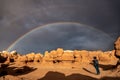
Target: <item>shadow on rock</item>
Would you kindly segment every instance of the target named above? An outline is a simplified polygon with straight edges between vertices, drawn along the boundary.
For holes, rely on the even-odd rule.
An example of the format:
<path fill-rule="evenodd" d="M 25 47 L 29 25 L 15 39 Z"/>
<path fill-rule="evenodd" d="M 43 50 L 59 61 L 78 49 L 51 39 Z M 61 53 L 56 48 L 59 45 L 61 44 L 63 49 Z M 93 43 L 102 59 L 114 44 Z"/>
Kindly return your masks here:
<path fill-rule="evenodd" d="M 20 75 L 24 75 L 36 70 L 38 68 L 29 67 L 29 66 L 15 67 L 11 67 L 7 66 L 9 67 L 1 67 L 0 70 L 0 78 L 1 76 L 10 75 L 16 76 Z"/>
<path fill-rule="evenodd" d="M 99 67 L 103 69 L 104 70 L 111 70 L 116 69 L 116 65 L 107 65 L 99 64 Z M 95 66 L 91 63 L 89 64 L 93 65 L 93 67 Z"/>
<path fill-rule="evenodd" d="M 100 79 L 98 80 L 120 80 L 120 77 L 104 77 Z"/>
<path fill-rule="evenodd" d="M 49 71 L 43 78 L 37 80 L 65 80 L 65 75 L 62 73 Z"/>
<path fill-rule="evenodd" d="M 11 72 L 13 71 L 14 73 L 10 75 L 18 76 L 16 75 L 23 75 L 27 74 L 36 70 L 38 68 L 35 68 L 27 66 L 22 66 L 24 67 L 20 67 L 13 70 L 14 69 L 10 68 L 8 69 L 12 71 Z"/>
<path fill-rule="evenodd" d="M 82 69 L 92 74 L 96 74 L 95 75 L 97 74 L 85 68 Z"/>
<path fill-rule="evenodd" d="M 80 74 L 73 74 L 65 77 L 67 78 L 64 80 L 99 80 L 97 79 L 86 75 Z"/>
<path fill-rule="evenodd" d="M 67 76 L 65 76 L 65 74 L 57 72 L 53 72 L 51 71 L 47 73 L 43 78 L 37 80 L 96 80 L 96 79 L 91 77 L 80 74 L 74 74 Z"/>
<path fill-rule="evenodd" d="M 112 70 L 116 68 L 116 66 L 114 65 L 105 65 L 99 64 L 99 67 L 103 69 L 104 70 Z"/>
<path fill-rule="evenodd" d="M 103 77 L 99 79 L 91 77 L 92 76 L 89 76 L 81 74 L 73 74 L 68 76 L 64 76 L 66 75 L 62 73 L 49 71 L 43 78 L 37 79 L 40 80 L 120 80 L 120 77 Z"/>

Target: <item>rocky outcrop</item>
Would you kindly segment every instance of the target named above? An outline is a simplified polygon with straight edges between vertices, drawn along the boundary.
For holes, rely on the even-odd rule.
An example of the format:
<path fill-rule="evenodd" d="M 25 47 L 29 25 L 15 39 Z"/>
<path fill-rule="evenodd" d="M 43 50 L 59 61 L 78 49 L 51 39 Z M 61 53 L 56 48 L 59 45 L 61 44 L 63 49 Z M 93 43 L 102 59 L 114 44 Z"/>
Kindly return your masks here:
<path fill-rule="evenodd" d="M 64 52 L 65 51 L 61 48 L 56 49 L 58 50 L 53 50 L 49 52 L 47 51 L 45 51 L 43 59 L 43 62 L 55 62 L 60 61 L 62 56 Z"/>
<path fill-rule="evenodd" d="M 19 54 L 16 53 L 16 54 L 12 52 L 11 54 L 11 52 L 3 51 L 0 53 L 0 58 L 1 56 L 0 61 L 1 63 L 1 61 L 4 62 L 8 62 L 6 63 L 14 62 L 15 59 L 17 59 Z"/>
<path fill-rule="evenodd" d="M 62 48 L 59 54 L 58 48 L 57 50 L 53 50 L 49 52 L 47 50 L 45 53 L 43 57 L 42 62 L 47 62 L 56 63 L 63 62 L 78 63 L 91 63 L 91 61 L 92 61 L 94 56 L 98 57 L 96 58 L 101 62 L 99 63 L 110 64 L 116 64 L 118 60 L 115 56 L 115 50 L 103 52 L 104 51 L 94 51 L 80 50 L 73 50 L 75 51 L 67 50 L 63 50 Z"/>
<path fill-rule="evenodd" d="M 39 53 L 35 54 L 34 58 L 34 62 L 42 62 L 42 59 L 43 55 Z"/>
<path fill-rule="evenodd" d="M 29 53 L 25 55 L 21 55 L 17 53 L 14 51 L 11 52 L 3 51 L 0 53 L 0 63 L 8 63 L 12 62 L 21 63 L 36 62 L 41 62 L 42 60 L 43 55 L 39 53 Z"/>
<path fill-rule="evenodd" d="M 35 53 L 28 53 L 30 54 L 26 54 L 27 60 L 29 62 L 33 62 L 34 61 Z"/>
<path fill-rule="evenodd" d="M 116 56 L 120 57 L 120 36 L 115 43 Z"/>
<path fill-rule="evenodd" d="M 64 51 L 64 52 L 61 57 L 61 61 L 70 61 L 70 62 L 74 61 L 74 55 L 73 51 L 67 50 L 69 51 Z"/>
<path fill-rule="evenodd" d="M 58 48 L 56 51 L 57 52 L 57 56 L 60 57 L 63 55 L 64 51 L 62 48 Z"/>
<path fill-rule="evenodd" d="M 21 56 L 19 56 L 16 61 L 17 62 L 21 62 L 26 63 L 27 61 L 27 56 L 25 55 Z"/>
<path fill-rule="evenodd" d="M 116 68 L 120 68 L 120 36 L 115 43 L 115 56 L 119 59 L 116 65 Z"/>
<path fill-rule="evenodd" d="M 0 59 L 4 58 L 7 60 L 4 62 L 9 62 L 7 63 L 11 62 L 26 63 L 33 62 L 48 63 L 62 63 L 66 62 L 71 63 L 91 63 L 91 60 L 92 62 L 94 56 L 96 56 L 100 63 L 105 64 L 116 64 L 118 60 L 115 55 L 115 50 L 103 52 L 104 51 L 95 51 L 79 50 L 64 50 L 61 48 L 56 49 L 58 50 L 53 50 L 49 52 L 47 51 L 43 54 L 45 55 L 43 55 L 39 53 L 30 53 L 25 55 L 15 54 L 17 52 L 13 53 L 14 52 L 10 53 L 12 52 L 6 52 L 4 51 L 0 56 L 3 58 L 0 58 Z M 12 59 L 13 61 L 10 60 Z"/>

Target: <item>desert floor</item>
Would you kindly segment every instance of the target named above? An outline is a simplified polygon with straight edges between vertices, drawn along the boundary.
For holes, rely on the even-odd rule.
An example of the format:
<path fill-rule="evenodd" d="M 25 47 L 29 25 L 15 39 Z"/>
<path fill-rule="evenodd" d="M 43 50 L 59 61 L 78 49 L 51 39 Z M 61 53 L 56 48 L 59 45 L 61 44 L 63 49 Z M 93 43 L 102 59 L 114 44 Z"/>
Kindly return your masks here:
<path fill-rule="evenodd" d="M 15 63 L 12 64 L 5 69 L 8 73 L 4 77 L 2 76 L 1 75 L 0 80 L 100 80 L 98 79 L 103 80 L 120 80 L 120 69 L 114 69 L 114 66 L 110 65 L 100 65 L 100 73 L 101 71 L 100 75 L 96 75 L 96 72 L 94 66 L 91 64 L 78 63 L 76 64 L 70 63 L 72 64 L 68 63 L 59 63 L 53 64 L 49 63 L 45 64 L 36 63 L 20 64 L 13 64 Z"/>

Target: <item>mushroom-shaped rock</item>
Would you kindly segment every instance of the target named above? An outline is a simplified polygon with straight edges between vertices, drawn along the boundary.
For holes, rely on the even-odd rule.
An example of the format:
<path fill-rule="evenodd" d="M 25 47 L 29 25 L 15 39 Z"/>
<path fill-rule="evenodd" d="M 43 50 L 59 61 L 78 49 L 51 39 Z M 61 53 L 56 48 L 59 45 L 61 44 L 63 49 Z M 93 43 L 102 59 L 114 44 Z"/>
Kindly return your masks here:
<path fill-rule="evenodd" d="M 2 55 L 5 59 L 6 58 L 9 56 L 9 52 L 5 51 L 2 51 L 1 57 Z"/>
<path fill-rule="evenodd" d="M 29 62 L 33 62 L 34 61 L 35 53 L 28 53 L 30 54 L 26 54 L 27 60 Z"/>
<path fill-rule="evenodd" d="M 59 48 L 55 51 L 57 51 L 57 56 L 60 57 L 63 55 L 64 51 L 62 48 Z"/>
<path fill-rule="evenodd" d="M 34 62 L 41 62 L 42 60 L 43 55 L 39 53 L 37 54 L 35 54 L 34 58 Z"/>
<path fill-rule="evenodd" d="M 43 59 L 43 61 L 52 61 L 54 59 L 49 55 L 51 54 L 47 51 L 45 51 Z"/>
<path fill-rule="evenodd" d="M 57 58 L 57 52 L 55 50 L 51 50 L 53 51 L 50 51 L 50 57 L 55 58 Z"/>

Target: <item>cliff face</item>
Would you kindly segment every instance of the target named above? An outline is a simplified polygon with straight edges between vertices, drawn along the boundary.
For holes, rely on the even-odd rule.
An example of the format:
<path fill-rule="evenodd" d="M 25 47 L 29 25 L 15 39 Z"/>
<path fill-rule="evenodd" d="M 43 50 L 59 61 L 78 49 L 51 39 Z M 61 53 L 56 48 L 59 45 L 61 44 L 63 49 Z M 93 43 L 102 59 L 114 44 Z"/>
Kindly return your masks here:
<path fill-rule="evenodd" d="M 43 55 L 39 53 L 29 53 L 25 55 L 21 55 L 19 54 L 15 51 L 10 52 L 4 51 L 0 52 L 0 62 L 3 63 L 5 62 L 6 63 L 14 62 L 19 63 L 27 63 L 32 62 L 47 63 L 45 64 L 50 63 L 91 63 L 93 59 L 94 56 L 96 56 L 100 63 L 103 64 L 113 64 L 115 65 L 117 63 L 118 59 L 116 56 L 116 55 L 120 57 L 120 36 L 115 43 L 115 50 L 109 51 L 104 52 L 99 50 L 100 51 L 95 51 L 79 50 L 64 50 L 61 48 L 56 49 L 58 50 L 53 50 L 49 52 L 47 51 L 43 54 L 45 55 Z"/>

